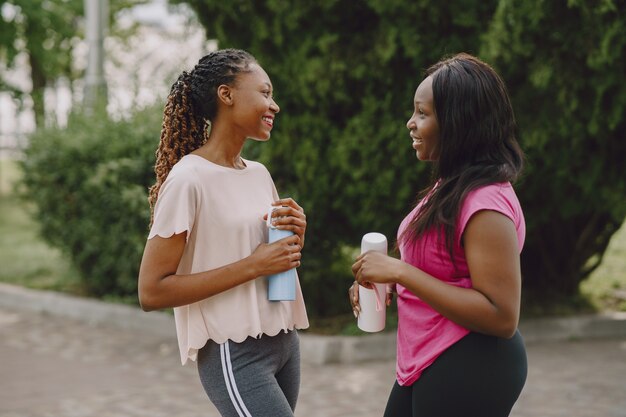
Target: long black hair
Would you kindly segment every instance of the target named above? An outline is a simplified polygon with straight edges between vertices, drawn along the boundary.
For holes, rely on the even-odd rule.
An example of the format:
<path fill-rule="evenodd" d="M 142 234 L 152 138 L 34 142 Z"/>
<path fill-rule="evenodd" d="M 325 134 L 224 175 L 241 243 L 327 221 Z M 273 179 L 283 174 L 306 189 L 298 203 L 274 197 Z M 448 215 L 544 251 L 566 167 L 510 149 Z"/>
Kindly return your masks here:
<path fill-rule="evenodd" d="M 418 201 L 426 198 L 400 239 L 399 243 L 413 241 L 434 227 L 444 234 L 447 249 L 453 262 L 454 237 L 458 215 L 464 199 L 469 192 L 484 185 L 505 182 L 513 182 L 521 175 L 524 157 L 516 139 L 516 123 L 511 103 L 503 80 L 489 65 L 469 54 L 461 53 L 436 63 L 426 71 L 426 77 L 432 77 L 433 103 L 439 127 L 438 160 L 434 161 L 432 180 L 429 186 L 419 194 Z"/>

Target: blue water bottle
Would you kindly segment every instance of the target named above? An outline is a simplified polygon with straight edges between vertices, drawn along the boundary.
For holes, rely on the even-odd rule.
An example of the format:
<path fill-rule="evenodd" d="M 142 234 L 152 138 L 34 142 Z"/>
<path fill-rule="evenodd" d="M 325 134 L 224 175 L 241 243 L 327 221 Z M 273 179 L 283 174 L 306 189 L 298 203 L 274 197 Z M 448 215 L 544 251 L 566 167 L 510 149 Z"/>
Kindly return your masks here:
<path fill-rule="evenodd" d="M 293 301 L 296 297 L 296 269 L 292 267 L 292 269 L 268 276 L 267 278 L 268 288 L 268 300 L 273 301 Z M 267 216 L 268 236 L 268 243 L 272 243 L 276 241 L 293 235 L 293 231 L 278 229 L 270 223 L 273 210 L 279 207 L 274 207 L 274 206 L 270 208 Z"/>

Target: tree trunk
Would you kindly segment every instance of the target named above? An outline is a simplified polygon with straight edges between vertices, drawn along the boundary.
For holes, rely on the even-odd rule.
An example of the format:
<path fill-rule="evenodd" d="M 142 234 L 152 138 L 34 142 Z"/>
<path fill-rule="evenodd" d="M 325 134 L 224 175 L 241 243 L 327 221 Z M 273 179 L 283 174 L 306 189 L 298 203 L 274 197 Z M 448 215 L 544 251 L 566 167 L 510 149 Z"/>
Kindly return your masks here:
<path fill-rule="evenodd" d="M 35 116 L 35 122 L 37 129 L 45 126 L 45 104 L 44 95 L 46 84 L 45 77 L 37 63 L 35 58 L 30 54 L 31 73 L 32 85 L 31 97 L 33 101 L 33 108 Z"/>
<path fill-rule="evenodd" d="M 32 44 L 37 42 L 37 38 L 29 34 L 30 25 L 26 25 L 26 30 L 27 50 L 29 54 L 29 62 L 31 69 L 31 78 L 32 84 L 31 97 L 33 101 L 33 108 L 35 116 L 35 120 L 36 128 L 44 127 L 45 123 L 45 115 L 46 113 L 44 96 L 46 84 L 47 82 L 43 66 L 39 58 L 32 52 L 41 46 L 37 45 Z"/>
<path fill-rule="evenodd" d="M 591 274 L 599 264 L 612 236 L 619 228 L 621 223 L 613 218 L 609 212 L 591 212 L 574 218 L 562 219 L 556 214 L 548 224 L 537 225 L 529 232 L 521 260 L 524 289 L 534 295 L 543 298 L 549 298 L 553 296 L 575 296 L 578 292 L 580 283 Z"/>

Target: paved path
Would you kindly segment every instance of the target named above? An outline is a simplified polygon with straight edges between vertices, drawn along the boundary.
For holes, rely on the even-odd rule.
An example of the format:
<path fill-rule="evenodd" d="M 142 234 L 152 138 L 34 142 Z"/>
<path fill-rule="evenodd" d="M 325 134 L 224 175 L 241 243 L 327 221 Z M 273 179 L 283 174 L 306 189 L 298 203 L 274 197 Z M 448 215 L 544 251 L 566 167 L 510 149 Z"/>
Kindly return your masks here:
<path fill-rule="evenodd" d="M 113 327 L 99 326 L 38 313 L 0 309 L 0 417 L 213 417 L 218 415 L 201 388 L 194 366 L 180 367 L 175 339 Z M 526 386 L 512 413 L 512 417 L 626 417 L 626 338 L 561 342 L 532 343 L 528 347 L 530 370 Z M 303 364 L 301 392 L 296 415 L 300 417 L 381 417 L 390 387 L 394 379 L 394 363 L 390 361 L 375 361 L 366 363 L 318 366 Z"/>

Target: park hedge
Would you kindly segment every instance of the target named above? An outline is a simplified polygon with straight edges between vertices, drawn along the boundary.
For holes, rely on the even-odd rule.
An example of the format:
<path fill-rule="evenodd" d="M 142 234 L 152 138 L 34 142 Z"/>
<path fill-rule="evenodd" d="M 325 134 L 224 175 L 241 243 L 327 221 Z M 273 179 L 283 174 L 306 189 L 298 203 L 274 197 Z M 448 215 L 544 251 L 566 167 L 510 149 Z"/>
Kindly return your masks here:
<path fill-rule="evenodd" d="M 40 223 L 42 236 L 51 245 L 60 248 L 78 270 L 84 290 L 91 296 L 136 299 L 138 272 L 149 224 L 148 187 L 154 183 L 155 151 L 159 141 L 162 109 L 155 107 L 139 112 L 126 120 L 113 120 L 81 114 L 73 115 L 65 128 L 56 127 L 41 129 L 31 135 L 21 165 L 23 172 L 21 197 L 34 204 L 36 220 Z M 328 316 L 349 312 L 345 292 L 351 281 L 350 266 L 354 253 L 347 249 L 320 255 L 309 254 L 299 271 L 303 289 L 311 303 L 310 313 L 314 316 Z M 244 150 L 247 157 L 255 159 L 259 156 L 258 144 L 249 143 Z"/>
<path fill-rule="evenodd" d="M 35 203 L 37 220 L 40 224 L 44 239 L 64 252 L 78 269 L 86 290 L 92 295 L 101 297 L 106 295 L 127 296 L 136 294 L 138 269 L 149 222 L 149 212 L 147 200 L 147 188 L 153 181 L 154 152 L 159 139 L 161 110 L 149 109 L 138 113 L 127 120 L 113 121 L 105 117 L 73 115 L 66 129 L 57 127 L 38 130 L 31 136 L 21 165 L 23 169 L 23 197 Z"/>

